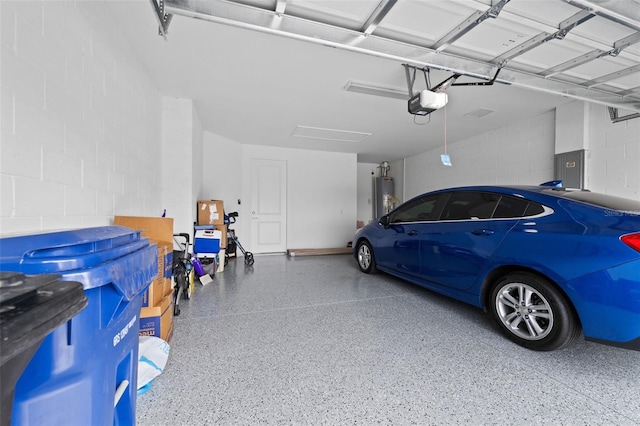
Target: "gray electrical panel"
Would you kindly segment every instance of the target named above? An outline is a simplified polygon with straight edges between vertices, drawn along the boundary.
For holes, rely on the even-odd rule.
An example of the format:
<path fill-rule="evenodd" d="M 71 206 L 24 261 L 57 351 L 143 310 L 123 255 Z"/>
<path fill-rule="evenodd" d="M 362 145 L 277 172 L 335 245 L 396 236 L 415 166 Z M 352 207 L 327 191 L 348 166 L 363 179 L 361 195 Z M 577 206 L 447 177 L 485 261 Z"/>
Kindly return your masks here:
<path fill-rule="evenodd" d="M 555 154 L 555 179 L 562 179 L 564 188 L 571 188 L 584 189 L 584 175 L 585 149 L 563 153 Z"/>

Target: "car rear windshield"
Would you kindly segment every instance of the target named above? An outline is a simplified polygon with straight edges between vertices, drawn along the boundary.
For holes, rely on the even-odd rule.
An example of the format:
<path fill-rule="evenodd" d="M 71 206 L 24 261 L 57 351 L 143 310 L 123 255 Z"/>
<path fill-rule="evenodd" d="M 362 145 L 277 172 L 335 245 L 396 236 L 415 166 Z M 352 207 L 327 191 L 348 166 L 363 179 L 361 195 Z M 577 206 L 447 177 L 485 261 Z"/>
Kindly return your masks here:
<path fill-rule="evenodd" d="M 544 191 L 553 195 L 573 200 L 579 201 L 598 206 L 608 209 L 635 213 L 640 215 L 640 201 L 633 200 L 609 195 L 584 191 L 565 191 L 549 189 Z"/>

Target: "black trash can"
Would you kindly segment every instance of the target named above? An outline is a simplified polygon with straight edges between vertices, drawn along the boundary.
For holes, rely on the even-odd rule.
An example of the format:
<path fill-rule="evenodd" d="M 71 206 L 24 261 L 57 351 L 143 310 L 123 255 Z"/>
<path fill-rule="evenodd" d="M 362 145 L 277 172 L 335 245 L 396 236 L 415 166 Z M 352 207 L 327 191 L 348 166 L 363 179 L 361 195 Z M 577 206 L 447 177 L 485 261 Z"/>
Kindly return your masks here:
<path fill-rule="evenodd" d="M 38 348 L 49 333 L 69 320 L 88 305 L 82 284 L 70 281 L 61 281 L 61 276 L 53 274 L 30 276 L 13 272 L 0 272 L 0 390 L 1 394 L 0 425 L 6 426 L 10 424 L 16 383 Z"/>

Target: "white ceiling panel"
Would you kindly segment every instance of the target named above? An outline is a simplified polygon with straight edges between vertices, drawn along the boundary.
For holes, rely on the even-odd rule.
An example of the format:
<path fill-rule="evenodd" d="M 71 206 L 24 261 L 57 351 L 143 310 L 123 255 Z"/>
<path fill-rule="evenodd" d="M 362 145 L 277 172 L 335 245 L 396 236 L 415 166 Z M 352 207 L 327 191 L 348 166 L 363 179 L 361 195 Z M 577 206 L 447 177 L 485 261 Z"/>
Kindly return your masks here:
<path fill-rule="evenodd" d="M 499 81 L 548 92 L 550 79 L 559 94 L 573 93 L 572 86 L 561 88 L 562 84 L 573 84 L 577 77 L 591 69 L 595 73 L 583 77 L 587 82 L 605 74 L 597 72 L 608 67 L 602 57 L 615 49 L 634 62 L 640 63 L 640 58 L 623 50 L 629 43 L 621 45 L 640 29 L 640 22 L 620 15 L 620 11 L 630 8 L 617 6 L 611 9 L 582 0 L 485 0 L 481 1 L 465 0 L 360 1 L 352 0 L 276 0 L 275 4 L 265 0 L 228 1 L 224 0 L 165 0 L 169 13 L 191 16 L 215 22 L 289 37 L 408 63 L 415 66 L 444 70 L 487 80 L 504 70 Z M 593 100 L 616 106 L 640 110 L 639 106 L 613 92 L 604 97 L 599 92 Z M 556 41 L 563 42 L 567 35 L 583 46 L 573 46 L 568 42 L 561 48 L 555 48 Z M 581 68 L 572 74 L 562 75 L 576 67 Z"/>
<path fill-rule="evenodd" d="M 367 20 L 375 10 L 378 3 L 374 1 L 344 0 L 339 1 L 331 0 L 291 0 L 287 2 L 285 11 L 289 14 L 311 20 L 325 23 L 354 30 L 360 30 Z"/>
<path fill-rule="evenodd" d="M 626 90 L 636 89 L 637 90 L 640 85 L 640 72 L 636 72 L 636 73 L 612 80 L 612 81 L 608 82 L 607 86 L 613 87 L 617 89 Z M 639 93 L 635 95 L 640 95 Z"/>
<path fill-rule="evenodd" d="M 597 61 L 593 61 L 575 68 L 574 68 L 566 73 L 582 79 L 586 82 L 595 79 L 626 69 L 634 65 L 634 63 L 623 58 L 607 56 Z M 640 72 L 635 75 L 640 77 Z M 640 78 L 637 82 L 640 83 Z"/>
<path fill-rule="evenodd" d="M 584 37 L 585 39 L 595 41 L 603 44 L 607 46 L 612 46 L 615 42 L 628 36 L 636 32 L 635 30 L 625 26 L 616 23 L 596 15 L 595 17 L 576 28 L 571 32 L 577 36 Z M 625 2 L 629 0 L 621 0 Z"/>
<path fill-rule="evenodd" d="M 593 49 L 579 43 L 571 42 L 567 40 L 552 40 L 519 56 L 510 62 L 510 66 L 518 66 L 515 64 L 525 64 L 537 67 L 540 71 L 552 68 L 565 62 L 569 58 L 575 58 L 587 53 Z"/>
<path fill-rule="evenodd" d="M 276 4 L 277 4 L 276 0 L 245 0 L 241 3 L 243 3 L 247 5 L 259 8 L 266 9 L 275 10 Z"/>
<path fill-rule="evenodd" d="M 404 1 L 400 0 L 379 26 L 375 34 L 381 37 L 399 40 L 428 48 L 477 10 L 466 5 L 448 1 Z"/>
<path fill-rule="evenodd" d="M 640 58 L 640 43 L 638 43 L 624 49 L 622 53 L 620 55 L 624 57 L 635 57 L 631 59 L 638 60 L 635 58 Z"/>
<path fill-rule="evenodd" d="M 640 73 L 633 67 L 640 66 L 640 0 L 159 0 L 98 2 L 113 10 L 117 23 L 145 61 L 162 93 L 193 99 L 205 129 L 241 143 L 254 143 L 297 147 L 301 142 L 290 135 L 297 125 L 372 134 L 361 142 L 346 144 L 337 141 L 307 138 L 304 145 L 311 149 L 356 152 L 362 162 L 400 159 L 441 143 L 445 127 L 441 111 L 432 112 L 426 123 L 415 123 L 404 100 L 345 91 L 348 81 L 366 82 L 372 86 L 403 88 L 407 86 L 404 64 L 429 71 L 431 87 L 458 73 L 458 83 L 447 90 L 448 137 L 453 141 L 525 119 L 575 99 L 640 113 Z M 476 108 L 494 112 L 471 120 L 463 116 Z M 415 86 L 427 86 L 418 71 Z M 173 15 L 168 26 L 162 14 Z M 165 37 L 158 37 L 158 26 L 162 27 Z"/>
<path fill-rule="evenodd" d="M 510 14 L 514 15 L 531 22 L 537 22 L 545 25 L 551 28 L 556 28 L 564 21 L 581 10 L 567 3 L 544 0 L 528 0 L 524 1 L 510 1 L 504 8 L 502 17 L 515 20 Z"/>
<path fill-rule="evenodd" d="M 537 29 L 512 22 L 498 19 L 488 19 L 484 23 L 462 37 L 455 44 L 455 49 L 448 49 L 448 51 L 455 51 L 459 54 L 489 61 L 518 46 L 541 33 Z"/>

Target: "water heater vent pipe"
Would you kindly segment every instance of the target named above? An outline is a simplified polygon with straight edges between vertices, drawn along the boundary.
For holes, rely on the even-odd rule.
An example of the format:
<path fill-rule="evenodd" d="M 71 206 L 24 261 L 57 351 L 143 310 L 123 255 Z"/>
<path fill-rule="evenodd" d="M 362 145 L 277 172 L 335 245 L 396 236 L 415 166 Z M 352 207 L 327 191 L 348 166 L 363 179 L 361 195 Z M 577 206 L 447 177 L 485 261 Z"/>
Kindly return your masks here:
<path fill-rule="evenodd" d="M 383 161 L 378 168 L 380 169 L 380 177 L 387 177 L 390 167 L 388 161 Z"/>

